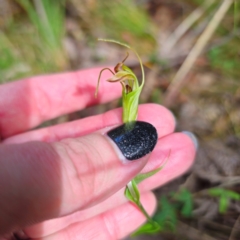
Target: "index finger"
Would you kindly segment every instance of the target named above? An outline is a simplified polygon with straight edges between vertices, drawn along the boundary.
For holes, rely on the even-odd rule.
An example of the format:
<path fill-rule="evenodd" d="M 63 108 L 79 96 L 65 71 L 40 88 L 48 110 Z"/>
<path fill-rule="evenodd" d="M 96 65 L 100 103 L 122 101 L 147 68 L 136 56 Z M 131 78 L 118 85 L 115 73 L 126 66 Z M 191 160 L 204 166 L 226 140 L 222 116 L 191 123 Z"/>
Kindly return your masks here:
<path fill-rule="evenodd" d="M 96 68 L 94 69 L 90 69 L 67 73 L 66 73 L 35 77 L 6 84 L 0 86 L 0 136 L 3 138 L 22 132 L 34 127 L 47 120 L 68 113 L 96 104 L 108 102 L 121 96 L 121 88 L 120 84 L 110 84 L 106 81 L 102 81 L 99 91 L 98 98 L 94 98 L 94 94 L 96 87 L 98 76 L 101 68 Z M 104 71 L 102 78 L 105 79 L 109 78 L 110 73 Z"/>

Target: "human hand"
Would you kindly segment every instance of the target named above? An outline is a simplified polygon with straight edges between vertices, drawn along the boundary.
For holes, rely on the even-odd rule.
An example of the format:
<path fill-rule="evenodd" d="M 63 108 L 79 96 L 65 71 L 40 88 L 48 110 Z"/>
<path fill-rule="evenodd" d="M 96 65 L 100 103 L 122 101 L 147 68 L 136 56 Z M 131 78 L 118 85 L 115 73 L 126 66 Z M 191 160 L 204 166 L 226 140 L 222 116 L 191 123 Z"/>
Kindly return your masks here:
<path fill-rule="evenodd" d="M 148 172 L 164 163 L 171 149 L 167 165 L 158 173 L 140 184 L 141 200 L 147 211 L 152 214 L 156 206 L 156 200 L 151 190 L 158 187 L 183 173 L 189 168 L 193 161 L 195 153 L 194 144 L 188 136 L 182 133 L 174 133 L 175 121 L 171 113 L 162 106 L 154 104 L 144 104 L 139 107 L 138 120 L 149 122 L 158 130 L 158 142 L 153 152 L 142 158 L 128 163 L 119 159 L 120 155 L 116 152 L 112 142 L 103 134 L 122 123 L 122 114 L 121 109 L 112 110 L 103 114 L 53 126 L 34 130 L 29 130 L 49 119 L 90 106 L 110 101 L 121 96 L 121 86 L 117 84 L 112 84 L 102 81 L 98 97 L 94 98 L 95 85 L 100 69 L 91 69 L 78 72 L 38 77 L 6 84 L 0 86 L 0 134 L 2 141 L 0 147 L 0 236 L 5 235 L 7 239 L 11 233 L 16 232 L 18 236 L 44 240 L 79 239 L 118 239 L 124 237 L 133 231 L 143 223 L 145 219 L 141 212 L 125 198 L 124 191 L 126 184 L 141 171 Z M 104 78 L 108 78 L 106 72 Z"/>

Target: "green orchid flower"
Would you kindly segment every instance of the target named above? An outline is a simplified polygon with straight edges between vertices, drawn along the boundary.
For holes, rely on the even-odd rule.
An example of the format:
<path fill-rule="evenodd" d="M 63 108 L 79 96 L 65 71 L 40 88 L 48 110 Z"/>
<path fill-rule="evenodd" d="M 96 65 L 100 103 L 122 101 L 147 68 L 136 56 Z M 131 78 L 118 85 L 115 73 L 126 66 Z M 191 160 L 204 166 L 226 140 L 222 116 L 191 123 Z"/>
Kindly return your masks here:
<path fill-rule="evenodd" d="M 125 47 L 133 51 L 136 55 L 139 61 L 142 73 L 142 80 L 140 85 L 136 76 L 131 69 L 124 64 L 124 63 L 129 55 L 128 53 L 124 60 L 116 65 L 113 72 L 110 68 L 105 68 L 101 70 L 99 76 L 95 94 L 95 97 L 97 97 L 98 90 L 102 72 L 106 70 L 110 71 L 114 75 L 106 81 L 113 83 L 119 82 L 122 86 L 122 96 L 123 116 L 122 118 L 124 123 L 129 123 L 137 120 L 138 111 L 139 97 L 143 87 L 145 81 L 145 77 L 143 65 L 141 60 L 137 52 L 132 48 L 128 45 L 115 40 L 107 39 L 97 39 L 100 41 L 115 43 Z M 140 201 L 140 193 L 137 186 L 143 180 L 150 177 L 160 171 L 164 167 L 162 166 L 154 170 L 146 173 L 141 173 L 139 174 L 127 184 L 125 191 L 126 198 L 138 206 L 139 210 L 143 213 L 147 220 L 147 223 L 137 230 L 133 235 L 137 235 L 143 233 L 151 233 L 158 232 L 161 228 L 159 224 L 153 220 L 151 218 L 143 207 Z"/>
<path fill-rule="evenodd" d="M 141 92 L 145 81 L 145 76 L 142 62 L 137 52 L 129 46 L 127 44 L 119 42 L 114 40 L 102 39 L 98 39 L 99 41 L 103 41 L 115 43 L 123 46 L 132 50 L 136 55 L 140 63 L 141 68 L 142 72 L 142 80 L 140 86 L 138 80 L 136 76 L 131 69 L 124 64 L 129 54 L 127 52 L 127 55 L 124 60 L 116 65 L 113 72 L 111 69 L 107 68 L 102 69 L 99 75 L 97 88 L 96 89 L 95 96 L 97 96 L 97 92 L 98 92 L 101 75 L 103 71 L 108 70 L 114 75 L 109 79 L 107 81 L 114 83 L 115 82 L 120 82 L 122 86 L 122 94 L 123 116 L 123 122 L 125 123 L 135 121 L 137 118 L 139 98 Z"/>

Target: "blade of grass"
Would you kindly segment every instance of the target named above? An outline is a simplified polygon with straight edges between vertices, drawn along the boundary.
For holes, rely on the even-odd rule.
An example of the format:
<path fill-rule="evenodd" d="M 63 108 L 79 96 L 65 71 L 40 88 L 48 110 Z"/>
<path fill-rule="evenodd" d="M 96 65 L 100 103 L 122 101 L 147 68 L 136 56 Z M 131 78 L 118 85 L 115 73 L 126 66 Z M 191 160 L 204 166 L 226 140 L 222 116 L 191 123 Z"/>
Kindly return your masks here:
<path fill-rule="evenodd" d="M 51 49 L 57 49 L 61 48 L 61 40 L 63 36 L 64 30 L 64 1 L 56 1 L 58 2 L 47 0 L 41 0 L 43 1 L 34 0 L 34 6 L 31 2 L 23 0 L 16 0 L 24 9 L 27 13 L 30 19 L 34 25 L 38 30 L 41 38 Z"/>
<path fill-rule="evenodd" d="M 50 25 L 48 17 L 46 13 L 46 9 L 45 9 L 43 1 L 34 0 L 33 2 L 36 10 L 36 12 L 39 18 L 40 19 L 36 21 L 38 22 L 37 24 L 40 29 L 40 25 L 44 25 L 44 29 L 43 33 L 46 33 L 43 35 L 47 35 L 50 40 L 53 44 L 51 45 L 54 45 L 55 39 L 53 32 Z"/>
<path fill-rule="evenodd" d="M 234 22 L 233 33 L 236 34 L 238 29 L 237 28 L 238 14 L 239 3 L 238 0 L 234 0 Z"/>
<path fill-rule="evenodd" d="M 1 54 L 0 63 L 0 83 L 3 83 L 8 81 L 13 78 L 14 78 L 14 76 L 22 73 L 26 73 L 30 71 L 30 67 L 27 64 L 23 59 L 20 52 L 19 51 L 14 44 L 9 38 L 6 34 L 5 32 L 0 30 L 0 56 Z"/>

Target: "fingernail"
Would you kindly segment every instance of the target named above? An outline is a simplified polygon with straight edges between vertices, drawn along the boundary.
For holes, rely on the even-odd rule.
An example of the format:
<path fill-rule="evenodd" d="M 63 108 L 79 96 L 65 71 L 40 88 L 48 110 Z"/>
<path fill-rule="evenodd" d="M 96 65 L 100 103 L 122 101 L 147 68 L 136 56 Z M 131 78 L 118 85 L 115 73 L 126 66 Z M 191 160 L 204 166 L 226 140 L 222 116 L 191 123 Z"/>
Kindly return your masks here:
<path fill-rule="evenodd" d="M 143 157 L 144 156 L 151 152 L 154 148 L 157 142 L 158 137 L 156 128 L 152 125 L 150 123 L 139 121 L 135 121 L 133 122 L 127 123 L 120 126 L 107 132 L 107 134 L 113 141 L 118 147 L 126 159 L 131 160 L 136 160 Z"/>
<path fill-rule="evenodd" d="M 182 133 L 183 133 L 189 137 L 190 137 L 190 138 L 194 144 L 195 148 L 198 149 L 198 142 L 197 138 L 192 132 L 186 131 L 182 131 Z"/>

